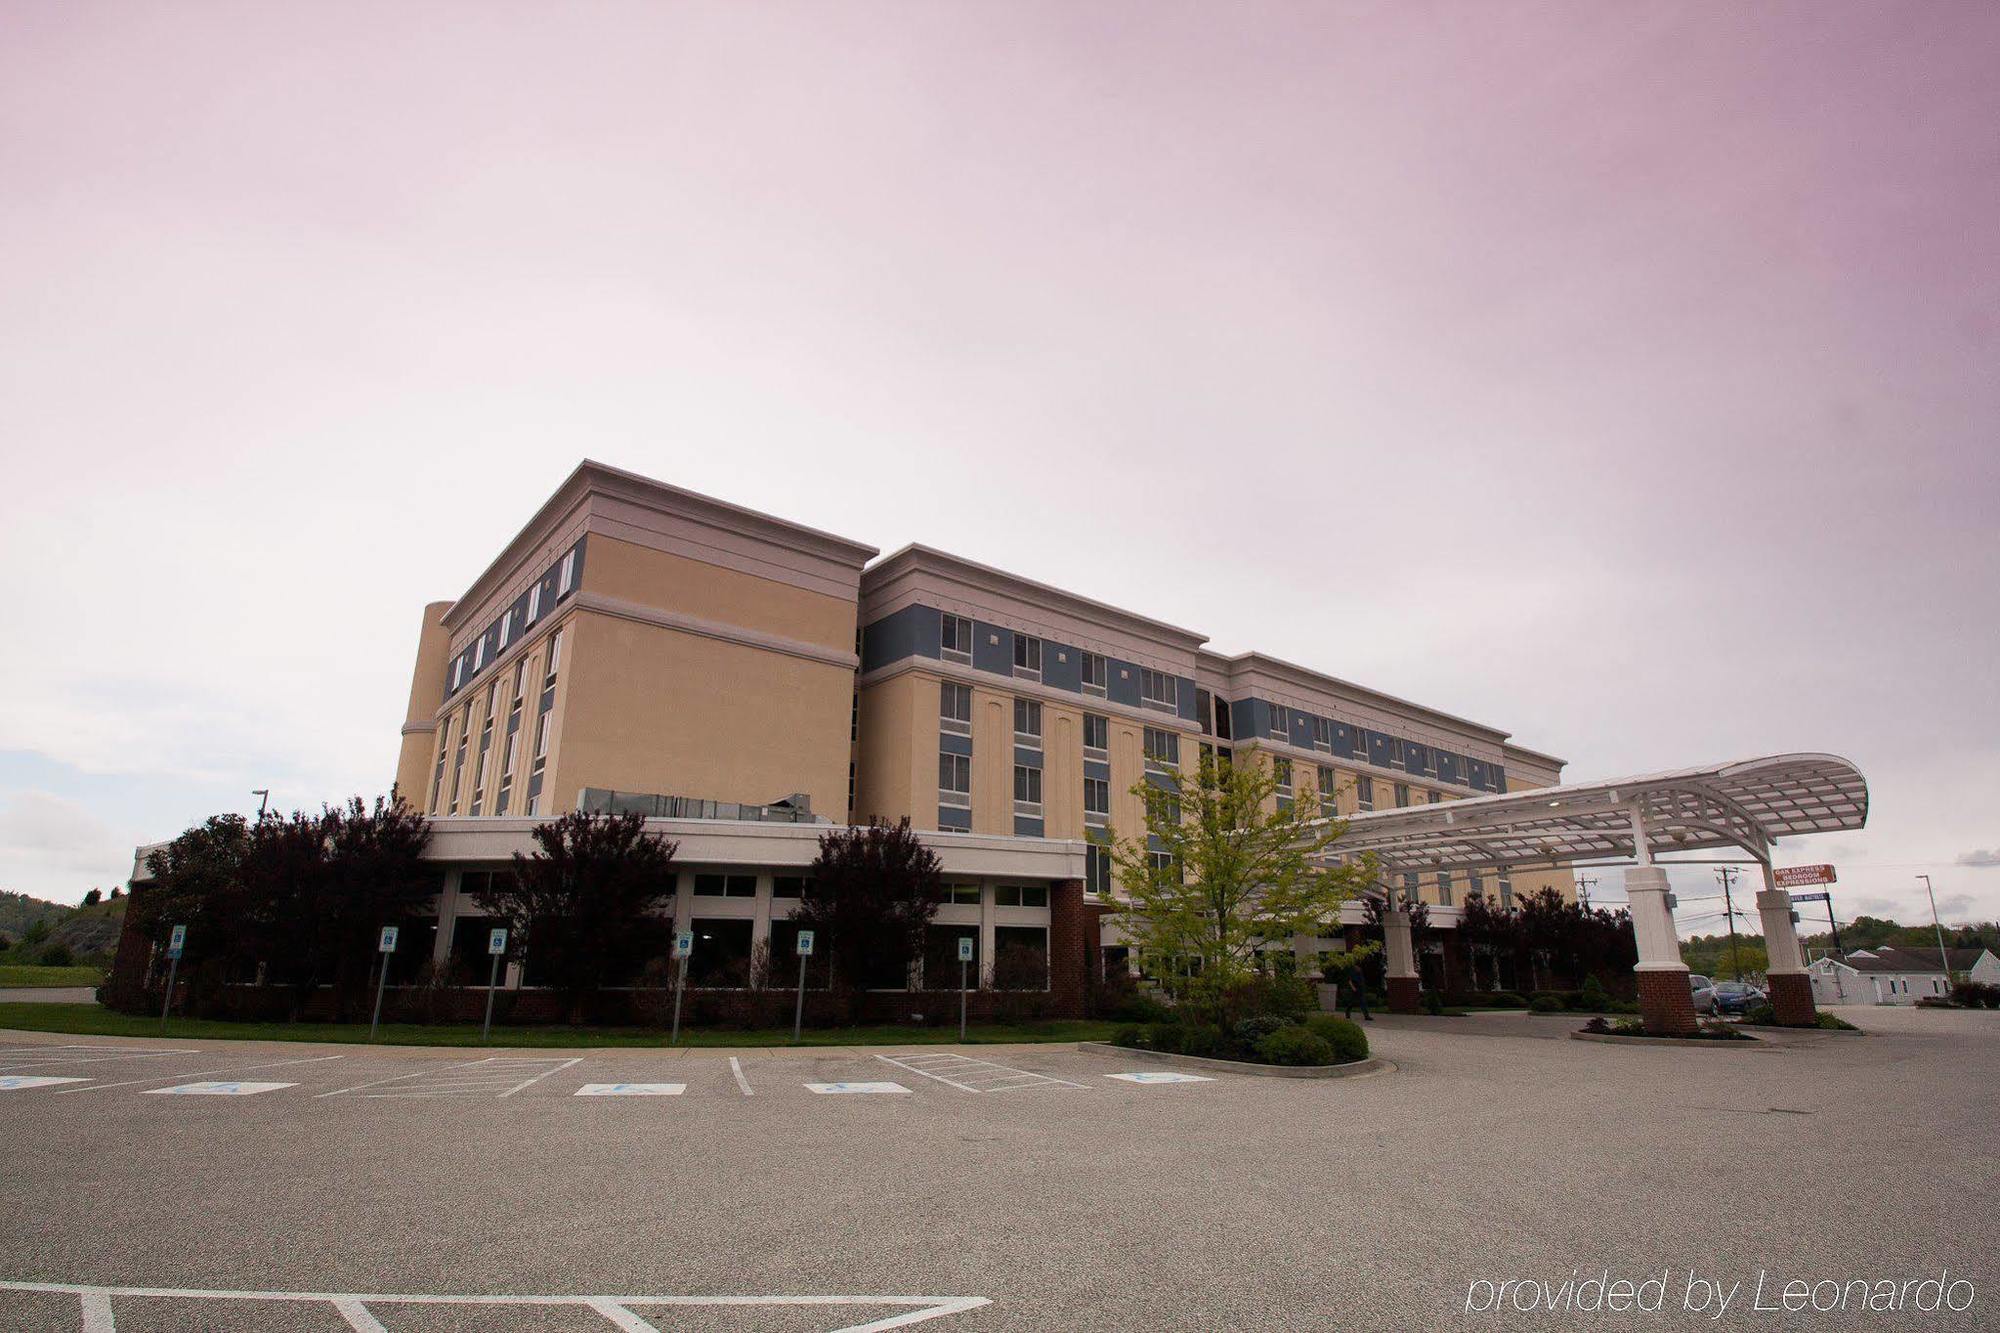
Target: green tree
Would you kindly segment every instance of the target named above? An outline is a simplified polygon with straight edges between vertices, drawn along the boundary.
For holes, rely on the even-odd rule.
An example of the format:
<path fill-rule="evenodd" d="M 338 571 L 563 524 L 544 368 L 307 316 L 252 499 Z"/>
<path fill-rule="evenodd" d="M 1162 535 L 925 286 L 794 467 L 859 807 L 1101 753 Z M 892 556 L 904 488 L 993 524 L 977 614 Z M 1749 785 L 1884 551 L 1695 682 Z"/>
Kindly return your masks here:
<path fill-rule="evenodd" d="M 864 827 L 835 829 L 822 835 L 793 922 L 824 935 L 833 981 L 851 992 L 875 984 L 901 985 L 909 964 L 922 950 L 925 932 L 944 896 L 940 861 L 903 820 L 892 826 L 876 822 Z"/>
<path fill-rule="evenodd" d="M 1192 1004 L 1228 1017 L 1229 997 L 1257 973 L 1259 949 L 1289 945 L 1295 934 L 1322 936 L 1336 928 L 1342 904 L 1360 894 L 1373 879 L 1373 862 L 1329 868 L 1322 863 L 1347 828 L 1343 820 L 1321 817 L 1318 793 L 1305 783 L 1293 798 L 1281 797 L 1276 776 L 1263 763 L 1222 763 L 1205 753 L 1191 773 L 1180 768 L 1150 775 L 1131 789 L 1144 802 L 1145 835 L 1113 840 L 1113 858 L 1131 904 L 1120 924 L 1137 947 Z"/>
<path fill-rule="evenodd" d="M 628 982 L 649 959 L 662 953 L 673 926 L 658 911 L 674 895 L 676 843 L 647 831 L 641 815 L 574 812 L 537 826 L 532 833 L 539 850 L 530 855 L 514 854 L 511 877 L 495 876 L 491 887 L 477 896 L 484 911 L 503 920 L 542 976 L 561 993 L 570 1023 L 580 1023 L 603 987 Z"/>
<path fill-rule="evenodd" d="M 139 930 L 158 948 L 157 957 L 162 958 L 173 925 L 188 926 L 181 969 L 190 974 L 204 962 L 228 958 L 242 950 L 245 918 L 240 865 L 250 837 L 247 821 L 238 814 L 215 815 L 148 854 L 146 862 L 151 881 L 130 907 Z"/>
<path fill-rule="evenodd" d="M 102 900 L 102 891 L 98 888 L 93 887 L 85 893 L 81 901 L 81 906 L 90 907 L 98 905 Z"/>

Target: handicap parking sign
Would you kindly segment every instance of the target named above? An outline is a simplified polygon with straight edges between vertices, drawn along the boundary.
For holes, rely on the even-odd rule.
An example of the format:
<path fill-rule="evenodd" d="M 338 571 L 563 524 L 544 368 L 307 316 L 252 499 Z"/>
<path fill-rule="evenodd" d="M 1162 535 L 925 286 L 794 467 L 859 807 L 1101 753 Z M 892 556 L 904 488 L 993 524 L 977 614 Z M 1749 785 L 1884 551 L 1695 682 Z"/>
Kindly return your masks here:
<path fill-rule="evenodd" d="M 694 939 L 693 932 L 690 930 L 677 932 L 673 948 L 673 956 L 678 959 L 684 959 L 691 955 Z"/>
<path fill-rule="evenodd" d="M 395 951 L 400 928 L 394 926 L 382 926 L 378 949 L 380 953 L 387 954 Z"/>
<path fill-rule="evenodd" d="M 170 959 L 179 959 L 183 954 L 187 928 L 183 923 L 172 927 L 168 947 L 168 955 Z"/>
<path fill-rule="evenodd" d="M 813 955 L 815 942 L 815 931 L 803 929 L 798 932 L 797 941 L 797 954 L 801 957 L 808 957 Z"/>
<path fill-rule="evenodd" d="M 488 954 L 496 956 L 505 954 L 508 932 L 505 928 L 492 928 L 489 934 Z"/>
<path fill-rule="evenodd" d="M 958 941 L 958 959 L 962 962 L 969 962 L 973 960 L 974 954 L 974 942 L 973 937 L 961 937 Z"/>

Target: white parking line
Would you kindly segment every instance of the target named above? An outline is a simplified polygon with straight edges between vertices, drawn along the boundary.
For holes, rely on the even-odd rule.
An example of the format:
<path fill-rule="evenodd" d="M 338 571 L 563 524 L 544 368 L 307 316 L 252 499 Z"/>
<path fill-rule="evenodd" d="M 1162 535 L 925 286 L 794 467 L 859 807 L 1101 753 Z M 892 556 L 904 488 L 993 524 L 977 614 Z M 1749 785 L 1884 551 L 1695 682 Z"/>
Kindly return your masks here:
<path fill-rule="evenodd" d="M 360 1092 L 368 1089 L 422 1077 L 426 1074 L 455 1069 L 462 1069 L 486 1063 L 491 1057 L 438 1067 L 433 1069 L 424 1069 L 397 1076 L 392 1076 L 355 1086 L 316 1095 L 316 1099 Z"/>
<path fill-rule="evenodd" d="M 207 1074 L 225 1073 L 317 1063 L 346 1058 L 344 1054 L 266 1062 L 199 1071 L 185 1071 L 174 1075 L 106 1083 L 93 1083 L 86 1087 L 62 1089 L 55 1095 L 67 1095 L 154 1083 L 163 1083 L 186 1079 L 194 1079 Z"/>
<path fill-rule="evenodd" d="M 738 1058 L 730 1056 L 729 1063 L 733 1076 L 743 1096 L 754 1096 L 753 1090 L 746 1077 Z"/>
<path fill-rule="evenodd" d="M 99 1063 L 112 1060 L 158 1058 L 175 1055 L 191 1055 L 200 1053 L 198 1048 L 124 1048 L 77 1044 L 21 1048 L 13 1052 L 0 1052 L 0 1069 L 13 1070 L 43 1067 L 51 1065 Z M 33 1053 L 37 1058 L 15 1058 Z"/>
<path fill-rule="evenodd" d="M 803 1085 L 812 1093 L 825 1095 L 862 1094 L 909 1094 L 909 1089 L 895 1082 L 879 1081 L 864 1081 L 860 1082 L 809 1082 Z"/>
<path fill-rule="evenodd" d="M 685 1092 L 686 1085 L 682 1083 L 588 1083 L 579 1088 L 572 1096 L 600 1096 L 611 1097 L 634 1096 L 679 1096 Z"/>
<path fill-rule="evenodd" d="M 967 1092 L 1001 1092 L 1041 1086 L 1063 1086 L 1082 1089 L 1085 1085 L 956 1054 L 940 1054 L 896 1058 L 878 1055 L 877 1059 Z M 976 1086 L 983 1083 L 991 1083 L 996 1086 Z"/>
<path fill-rule="evenodd" d="M 1106 1078 L 1144 1085 L 1193 1083 L 1218 1081 L 1210 1077 L 1177 1072 L 1159 1071 L 1142 1071 L 1138 1072 L 1107 1074 Z"/>
<path fill-rule="evenodd" d="M 118 1297 L 320 1304 L 331 1306 L 351 1327 L 364 1333 L 387 1333 L 368 1305 L 539 1307 L 565 1306 L 590 1309 L 630 1333 L 658 1333 L 658 1329 L 635 1313 L 631 1307 L 785 1307 L 792 1308 L 877 1306 L 900 1307 L 904 1312 L 838 1329 L 833 1333 L 881 1333 L 991 1305 L 989 1298 L 896 1295 L 748 1296 L 639 1295 L 635 1296 L 370 1294 L 91 1286 L 75 1284 L 0 1281 L 0 1290 L 74 1295 L 80 1298 L 84 1333 L 115 1333 L 111 1298 Z"/>
<path fill-rule="evenodd" d="M 506 1098 L 557 1072 L 571 1067 L 581 1062 L 581 1057 L 575 1057 L 563 1061 L 552 1068 L 532 1077 L 500 1094 L 499 1098 Z M 523 1060 L 522 1064 L 532 1063 Z"/>

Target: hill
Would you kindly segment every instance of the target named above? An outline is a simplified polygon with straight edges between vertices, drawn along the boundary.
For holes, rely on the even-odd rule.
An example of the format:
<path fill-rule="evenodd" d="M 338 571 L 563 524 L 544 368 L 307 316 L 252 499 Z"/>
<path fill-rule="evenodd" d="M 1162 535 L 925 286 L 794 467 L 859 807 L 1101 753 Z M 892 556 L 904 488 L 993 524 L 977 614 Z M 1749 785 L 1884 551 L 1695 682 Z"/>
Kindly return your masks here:
<path fill-rule="evenodd" d="M 0 935 L 10 941 L 17 940 L 36 924 L 43 924 L 51 930 L 76 909 L 64 905 L 33 898 L 23 894 L 0 891 Z"/>

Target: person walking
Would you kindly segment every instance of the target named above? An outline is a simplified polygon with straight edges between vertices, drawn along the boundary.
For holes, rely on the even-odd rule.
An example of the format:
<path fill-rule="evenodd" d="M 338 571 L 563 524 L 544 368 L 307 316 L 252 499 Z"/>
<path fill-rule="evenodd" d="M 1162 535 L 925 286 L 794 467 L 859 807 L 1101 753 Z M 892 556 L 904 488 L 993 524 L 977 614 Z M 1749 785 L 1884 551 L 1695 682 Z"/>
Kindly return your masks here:
<path fill-rule="evenodd" d="M 1372 1015 L 1369 1009 L 1365 979 L 1358 964 L 1350 963 L 1342 974 L 1341 983 L 1344 994 L 1344 1016 L 1351 1021 L 1355 1007 L 1358 1001 L 1365 1021 L 1372 1022 Z"/>

